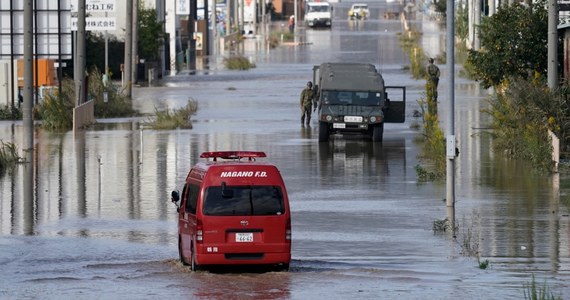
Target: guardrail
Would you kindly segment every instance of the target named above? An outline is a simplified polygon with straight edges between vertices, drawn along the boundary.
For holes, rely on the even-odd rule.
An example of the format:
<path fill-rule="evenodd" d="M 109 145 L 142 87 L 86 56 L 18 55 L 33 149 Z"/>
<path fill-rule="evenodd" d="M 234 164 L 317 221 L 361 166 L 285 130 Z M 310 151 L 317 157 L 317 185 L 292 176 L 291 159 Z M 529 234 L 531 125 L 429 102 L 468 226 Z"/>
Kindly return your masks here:
<path fill-rule="evenodd" d="M 94 112 L 94 99 L 84 103 L 78 106 L 73 109 L 73 128 L 74 132 L 94 123 L 95 123 Z"/>

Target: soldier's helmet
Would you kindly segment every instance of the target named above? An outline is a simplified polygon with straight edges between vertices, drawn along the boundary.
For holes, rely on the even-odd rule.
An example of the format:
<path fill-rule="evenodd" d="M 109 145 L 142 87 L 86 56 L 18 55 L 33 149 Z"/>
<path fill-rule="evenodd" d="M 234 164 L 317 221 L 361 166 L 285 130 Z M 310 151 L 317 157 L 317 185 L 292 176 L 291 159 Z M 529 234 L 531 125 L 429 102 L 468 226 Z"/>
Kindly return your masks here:
<path fill-rule="evenodd" d="M 311 88 L 313 84 L 311 83 L 313 82 L 309 81 L 308 80 L 307 85 L 310 89 Z"/>

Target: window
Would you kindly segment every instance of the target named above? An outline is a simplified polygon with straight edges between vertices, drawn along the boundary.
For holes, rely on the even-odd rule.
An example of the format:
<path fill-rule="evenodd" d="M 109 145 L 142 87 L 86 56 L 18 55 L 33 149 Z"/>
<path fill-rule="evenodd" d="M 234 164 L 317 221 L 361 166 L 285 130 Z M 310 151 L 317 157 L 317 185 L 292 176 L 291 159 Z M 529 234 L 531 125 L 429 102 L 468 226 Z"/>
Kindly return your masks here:
<path fill-rule="evenodd" d="M 336 105 L 363 105 L 367 106 L 374 105 L 380 105 L 382 100 L 381 99 L 381 92 L 355 92 L 339 91 L 341 92 L 333 91 L 323 91 L 323 96 L 322 98 L 325 104 Z"/>
<path fill-rule="evenodd" d="M 196 214 L 197 201 L 199 193 L 199 186 L 194 184 L 188 184 L 187 187 L 185 185 L 185 191 L 187 188 L 187 198 L 185 208 L 186 212 L 188 212 L 192 214 Z"/>
<path fill-rule="evenodd" d="M 223 192 L 221 186 L 214 186 L 207 189 L 205 193 L 205 197 L 203 211 L 205 215 L 228 216 L 271 215 L 280 215 L 284 213 L 283 196 L 281 190 L 278 186 L 226 186 Z"/>

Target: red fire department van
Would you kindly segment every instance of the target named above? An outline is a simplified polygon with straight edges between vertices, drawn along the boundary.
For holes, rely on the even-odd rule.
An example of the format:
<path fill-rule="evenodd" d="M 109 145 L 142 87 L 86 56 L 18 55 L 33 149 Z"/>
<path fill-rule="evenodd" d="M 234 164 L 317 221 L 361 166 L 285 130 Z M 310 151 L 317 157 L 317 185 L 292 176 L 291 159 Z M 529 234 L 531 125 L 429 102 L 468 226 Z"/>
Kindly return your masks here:
<path fill-rule="evenodd" d="M 286 189 L 279 171 L 275 165 L 257 160 L 266 157 L 265 152 L 241 151 L 221 151 L 219 152 L 204 152 L 199 156 L 207 160 L 194 165 L 188 173 L 182 193 L 173 190 L 171 201 L 177 205 L 178 215 L 178 238 L 179 258 L 184 265 L 190 265 L 194 272 L 202 267 L 218 265 L 265 265 L 288 271 L 291 258 L 291 217 Z"/>

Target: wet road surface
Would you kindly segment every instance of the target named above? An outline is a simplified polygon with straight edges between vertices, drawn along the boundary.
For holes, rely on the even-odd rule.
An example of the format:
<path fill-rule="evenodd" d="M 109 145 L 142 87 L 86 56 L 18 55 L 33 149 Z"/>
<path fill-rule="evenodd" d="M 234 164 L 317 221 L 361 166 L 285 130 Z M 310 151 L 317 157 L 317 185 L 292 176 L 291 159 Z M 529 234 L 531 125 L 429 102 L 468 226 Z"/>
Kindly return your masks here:
<path fill-rule="evenodd" d="M 145 120 L 100 120 L 95 128 L 75 137 L 70 133 L 60 134 L 36 131 L 35 197 L 33 203 L 25 203 L 22 193 L 23 165 L 0 179 L 0 298 L 11 299 L 33 298 L 52 299 L 82 298 L 91 299 L 191 298 L 220 299 L 521 299 L 534 274 L 539 285 L 546 283 L 554 296 L 570 299 L 570 219 L 568 213 L 568 177 L 536 175 L 526 165 L 500 160 L 490 149 L 491 142 L 484 129 L 488 118 L 480 111 L 487 93 L 465 79 L 456 78 L 456 131 L 460 153 L 457 165 L 456 207 L 459 226 L 459 239 L 432 232 L 433 221 L 445 218 L 445 183 L 419 183 L 415 172 L 421 145 L 416 142 L 420 132 L 413 126 L 422 121 L 412 116 L 423 93 L 423 81 L 414 81 L 403 67 L 408 63 L 405 53 L 399 49 L 398 37 L 402 24 L 397 20 L 381 19 L 383 3 L 371 3 L 372 19 L 356 22 L 344 20 L 349 3 L 341 3 L 335 11 L 333 30 L 300 30 L 298 38 L 308 44 L 283 46 L 266 52 L 254 41 L 247 41 L 245 53 L 258 67 L 247 71 L 227 71 L 220 67 L 167 78 L 163 86 L 133 89 L 136 109 L 150 113 L 157 109 L 184 107 L 190 97 L 198 103 L 198 112 L 192 117 L 194 129 L 157 131 L 141 127 Z M 287 186 L 292 209 L 293 241 L 291 273 L 192 272 L 177 261 L 176 210 L 169 200 L 170 190 L 182 189 L 182 182 L 201 152 L 215 150 L 265 150 L 270 161 L 278 165 Z M 299 92 L 312 76 L 312 66 L 325 61 L 362 61 L 376 64 L 382 71 L 387 85 L 404 85 L 408 88 L 407 121 L 403 124 L 386 124 L 383 144 L 375 144 L 361 138 L 336 136 L 328 143 L 319 143 L 316 120 L 310 127 L 300 127 Z M 0 138 L 21 145 L 21 123 L 0 122 Z M 428 51 L 437 52 L 441 33 L 431 31 L 434 23 L 415 21 L 426 30 L 423 43 Z M 481 260 L 489 260 L 489 269 L 479 269 L 477 258 L 464 256 L 465 237 L 471 238 L 467 244 L 480 252 Z M 444 80 L 440 81 L 440 109 L 445 115 L 446 88 Z"/>

